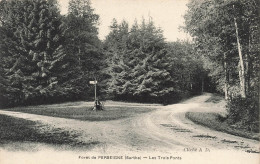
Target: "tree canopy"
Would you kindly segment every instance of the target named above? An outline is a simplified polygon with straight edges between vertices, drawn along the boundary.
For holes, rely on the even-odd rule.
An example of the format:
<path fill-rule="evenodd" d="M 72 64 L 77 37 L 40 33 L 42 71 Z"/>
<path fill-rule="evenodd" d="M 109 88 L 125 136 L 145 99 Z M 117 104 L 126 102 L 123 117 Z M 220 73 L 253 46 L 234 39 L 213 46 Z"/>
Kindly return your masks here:
<path fill-rule="evenodd" d="M 228 101 L 229 118 L 235 123 L 244 125 L 257 127 L 259 124 L 259 118 L 260 96 L 259 92 L 260 86 L 259 64 L 260 58 L 259 49 L 260 41 L 258 36 L 260 31 L 259 28 L 260 17 L 259 12 L 259 1 L 255 0 L 250 1 L 244 0 L 207 0 L 203 1 L 197 0 L 191 0 L 188 5 L 188 11 L 185 16 L 185 29 L 193 36 L 195 44 L 196 50 L 201 56 L 205 67 L 209 70 L 212 77 L 217 83 L 217 87 L 221 93 L 225 92 L 225 97 Z"/>
<path fill-rule="evenodd" d="M 97 27 L 98 15 L 96 15 L 90 5 L 89 1 L 84 0 L 70 1 L 69 9 L 69 15 L 63 16 L 59 13 L 58 3 L 54 0 L 22 0 L 16 0 L 6 1 L 4 0 L 0 2 L 1 7 L 0 14 L 1 19 L 0 30 L 0 53 L 1 57 L 0 76 L 1 106 L 6 106 L 47 103 L 62 101 L 73 99 L 86 98 L 87 91 L 89 91 L 88 85 L 88 81 L 93 74 L 98 74 L 100 67 L 102 52 L 101 54 L 100 42 L 97 36 Z"/>
<path fill-rule="evenodd" d="M 186 42 L 167 43 L 163 36 L 163 31 L 155 26 L 152 20 L 147 21 L 143 20 L 141 24 L 137 24 L 137 20 L 130 28 L 126 20 L 119 23 L 114 19 L 110 27 L 111 31 L 104 42 L 104 48 L 106 52 L 108 64 L 108 73 L 110 76 L 108 92 L 117 98 L 126 100 L 129 99 L 142 101 L 161 102 L 172 102 L 181 97 L 181 95 L 187 91 L 201 93 L 201 84 L 198 84 L 196 76 L 203 68 L 198 66 L 198 64 L 193 56 L 193 51 L 190 43 Z M 189 70 L 189 80 L 183 79 L 186 77 L 185 73 L 182 69 Z M 190 86 L 194 83 L 194 88 L 190 87 L 184 87 L 186 84 Z M 199 68 L 196 70 L 191 70 L 193 67 Z M 184 60 L 190 62 L 189 64 L 185 63 Z M 197 87 L 197 91 L 193 90 Z M 176 52 L 178 48 L 180 51 Z"/>

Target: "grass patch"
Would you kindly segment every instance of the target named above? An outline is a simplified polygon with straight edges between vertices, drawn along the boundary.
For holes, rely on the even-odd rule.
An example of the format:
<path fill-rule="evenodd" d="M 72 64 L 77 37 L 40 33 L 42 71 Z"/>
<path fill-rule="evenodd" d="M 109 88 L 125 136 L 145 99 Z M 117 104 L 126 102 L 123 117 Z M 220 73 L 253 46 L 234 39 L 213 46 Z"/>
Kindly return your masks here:
<path fill-rule="evenodd" d="M 213 96 L 212 96 L 207 100 L 204 102 L 210 103 L 210 102 L 214 103 L 218 103 L 222 100 L 224 99 L 223 96 L 217 94 L 213 94 Z"/>
<path fill-rule="evenodd" d="M 217 137 L 216 136 L 202 135 L 196 135 L 191 137 L 202 138 L 216 139 Z"/>
<path fill-rule="evenodd" d="M 230 134 L 247 138 L 257 140 L 259 141 L 259 135 L 256 133 L 255 133 L 243 130 L 245 129 L 240 129 L 233 127 L 226 123 L 224 118 L 218 114 L 216 113 L 207 113 L 187 112 L 185 115 L 185 117 L 196 123 L 210 128 L 215 130 L 225 132 Z"/>
<path fill-rule="evenodd" d="M 170 124 L 160 124 L 161 126 L 168 127 L 177 127 Z"/>
<path fill-rule="evenodd" d="M 55 145 L 64 145 L 82 147 L 88 147 L 95 144 L 99 144 L 97 143 L 84 143 L 76 139 L 80 134 L 72 131 L 66 131 L 59 128 L 51 128 L 46 125 L 43 125 L 37 122 L 32 121 L 13 117 L 8 116 L 4 115 L 0 115 L 0 146 L 5 146 L 3 145 L 15 142 L 33 142 L 50 144 Z"/>
<path fill-rule="evenodd" d="M 173 130 L 177 132 L 192 132 L 190 130 L 181 128 L 170 128 Z"/>
<path fill-rule="evenodd" d="M 91 106 L 83 107 L 82 106 L 78 107 L 64 106 L 65 107 L 57 106 L 42 106 L 42 105 L 38 107 L 37 106 L 29 107 L 9 108 L 4 110 L 21 112 L 34 114 L 41 115 L 56 117 L 67 118 L 88 121 L 106 121 L 119 119 L 129 117 L 136 116 L 134 115 L 149 112 L 155 109 L 155 107 L 142 107 L 144 106 L 136 107 L 112 106 L 109 106 L 105 107 L 105 110 L 97 111 L 93 111 Z"/>
<path fill-rule="evenodd" d="M 232 141 L 224 139 L 225 140 L 221 140 L 221 142 L 226 143 L 237 143 L 237 141 Z"/>

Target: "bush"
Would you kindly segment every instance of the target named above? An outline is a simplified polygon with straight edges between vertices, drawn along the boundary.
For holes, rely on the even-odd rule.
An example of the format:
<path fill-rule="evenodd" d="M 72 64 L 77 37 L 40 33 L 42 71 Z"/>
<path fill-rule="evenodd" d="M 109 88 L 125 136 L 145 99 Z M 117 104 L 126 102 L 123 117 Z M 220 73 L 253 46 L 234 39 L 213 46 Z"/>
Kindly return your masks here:
<path fill-rule="evenodd" d="M 239 127 L 240 128 L 246 129 L 250 131 L 257 132 L 259 132 L 259 114 L 258 103 L 257 98 L 252 96 L 248 96 L 247 98 L 242 98 L 241 96 L 238 96 L 230 98 L 226 106 L 228 111 L 227 122 L 234 125 Z"/>

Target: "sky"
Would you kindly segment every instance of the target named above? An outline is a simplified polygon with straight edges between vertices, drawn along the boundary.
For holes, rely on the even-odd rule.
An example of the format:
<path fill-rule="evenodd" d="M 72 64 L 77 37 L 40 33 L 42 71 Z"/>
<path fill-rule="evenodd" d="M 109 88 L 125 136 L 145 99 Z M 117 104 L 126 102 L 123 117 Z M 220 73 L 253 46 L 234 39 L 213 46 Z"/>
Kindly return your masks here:
<path fill-rule="evenodd" d="M 187 8 L 186 4 L 187 4 L 189 0 L 91 0 L 92 6 L 95 10 L 93 11 L 100 16 L 99 24 L 99 38 L 103 41 L 110 31 L 109 27 L 111 24 L 113 18 L 116 18 L 118 22 L 121 22 L 124 18 L 131 26 L 136 18 L 140 24 L 143 17 L 147 20 L 151 17 L 155 23 L 156 27 L 160 27 L 163 30 L 166 41 L 175 41 L 178 39 L 190 39 L 190 36 L 179 29 L 179 27 L 184 25 L 184 20 L 183 16 Z M 69 0 L 59 0 L 62 15 L 67 13 L 68 4 Z"/>

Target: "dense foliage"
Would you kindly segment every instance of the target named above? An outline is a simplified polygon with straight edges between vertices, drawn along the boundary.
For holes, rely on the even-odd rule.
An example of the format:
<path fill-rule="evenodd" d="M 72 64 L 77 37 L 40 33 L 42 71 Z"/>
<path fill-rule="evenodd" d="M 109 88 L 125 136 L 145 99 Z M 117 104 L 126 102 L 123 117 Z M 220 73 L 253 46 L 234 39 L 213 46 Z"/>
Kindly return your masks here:
<path fill-rule="evenodd" d="M 8 1 L 4 0 L 0 2 L 1 7 L 0 14 L 1 19 L 0 30 L 1 39 L 0 44 L 1 65 L 0 76 L 1 106 L 11 106 L 35 104 L 50 103 L 72 100 L 89 99 L 93 98 L 93 91 L 94 87 L 89 85 L 89 81 L 96 79 L 98 82 L 98 96 L 129 101 L 153 102 L 168 103 L 177 101 L 192 94 L 197 94 L 214 87 L 210 86 L 211 83 L 207 77 L 207 71 L 202 67 L 202 63 L 197 57 L 192 44 L 188 42 L 183 42 L 179 41 L 171 43 L 167 43 L 163 36 L 163 31 L 155 26 L 151 18 L 147 21 L 143 20 L 139 25 L 136 21 L 131 28 L 125 20 L 119 24 L 114 18 L 111 26 L 111 30 L 103 44 L 98 38 L 98 28 L 97 28 L 99 17 L 94 11 L 89 0 L 69 0 L 68 14 L 62 16 L 60 14 L 57 2 L 54 0 L 14 0 Z"/>
<path fill-rule="evenodd" d="M 40 103 L 47 100 L 46 99 L 51 98 L 55 95 L 61 95 L 63 91 L 60 87 L 62 84 L 62 77 L 67 68 L 66 65 L 66 56 L 63 51 L 63 34 L 61 17 L 58 12 L 57 4 L 55 2 L 49 3 L 43 0 L 39 1 L 32 1 L 27 0 L 23 1 L 2 1 L 3 9 L 1 13 L 2 20 L 1 25 L 1 48 L 1 79 L 1 93 L 7 93 L 2 95 L 2 102 L 11 103 L 26 103 L 36 101 Z"/>
<path fill-rule="evenodd" d="M 259 37 L 260 7 L 259 0 L 190 0 L 185 18 L 185 29 L 194 38 L 193 42 L 184 41 L 166 42 L 161 29 L 156 27 L 152 19 L 144 20 L 140 23 L 136 22 L 130 26 L 127 21 L 118 22 L 114 19 L 110 27 L 110 32 L 103 42 L 98 39 L 98 26 L 99 17 L 94 11 L 89 0 L 69 0 L 68 14 L 61 16 L 56 0 L 1 0 L 0 5 L 0 107 L 48 103 L 72 100 L 92 99 L 94 87 L 89 84 L 90 80 L 98 79 L 98 95 L 118 100 L 148 102 L 171 103 L 194 94 L 198 94 L 205 91 L 213 92 L 217 91 L 223 94 L 228 102 L 227 108 L 229 112 L 227 122 L 252 130 L 257 132 L 259 123 L 260 57 L 259 51 L 260 43 Z"/>
<path fill-rule="evenodd" d="M 73 96 L 75 100 L 81 99 L 85 99 L 93 97 L 93 86 L 90 86 L 89 81 L 96 78 L 99 82 L 103 79 L 101 71 L 105 64 L 103 59 L 103 55 L 101 46 L 101 42 L 98 37 L 98 30 L 97 26 L 99 18 L 99 16 L 94 13 L 94 9 L 92 8 L 89 0 L 70 0 L 68 13 L 64 19 L 65 29 L 66 29 L 65 38 L 65 52 L 70 55 L 70 59 L 71 63 L 70 68 L 70 81 L 66 81 L 71 85 L 71 88 L 73 88 L 72 92 L 68 93 L 69 96 Z"/>
<path fill-rule="evenodd" d="M 91 75 L 100 70 L 99 63 L 101 56 L 99 45 L 101 43 L 97 37 L 97 31 L 96 24 L 98 20 L 98 16 L 93 13 L 93 10 L 87 0 L 71 0 L 69 14 L 66 16 L 61 16 L 59 10 L 56 0 L 16 0 L 6 1 L 4 0 L 0 2 L 0 15 L 1 19 L 0 28 L 0 53 L 1 57 L 0 64 L 0 78 L 1 106 L 10 106 L 32 104 L 49 103 L 82 98 L 88 87 L 88 79 Z"/>
<path fill-rule="evenodd" d="M 228 104 L 229 118 L 233 124 L 239 124 L 245 127 L 245 126 L 254 124 L 259 125 L 259 105 L 260 73 L 260 59 L 259 48 L 260 43 L 259 36 L 260 32 L 259 28 L 260 16 L 259 17 L 260 6 L 259 1 L 255 0 L 247 1 L 249 0 L 191 0 L 188 5 L 188 11 L 185 16 L 186 30 L 194 37 L 194 41 L 196 46 L 196 50 L 201 57 L 205 64 L 204 66 L 210 71 L 210 75 L 216 82 L 217 88 L 220 92 L 225 93 L 225 98 L 229 101 Z"/>
<path fill-rule="evenodd" d="M 236 96 L 228 101 L 227 108 L 229 113 L 227 121 L 228 122 L 231 124 L 236 124 L 240 129 L 241 127 L 249 131 L 254 132 L 259 132 L 259 110 L 256 110 L 258 107 L 257 101 L 252 97 L 243 98 L 240 96 Z"/>
<path fill-rule="evenodd" d="M 166 43 L 161 30 L 162 29 L 156 28 L 152 20 L 147 21 L 143 20 L 141 24 L 135 22 L 131 29 L 126 21 L 122 21 L 119 25 L 115 19 L 114 19 L 111 26 L 111 30 L 104 43 L 104 48 L 106 52 L 108 64 L 108 73 L 110 77 L 108 84 L 108 91 L 114 98 L 122 100 L 130 100 L 146 102 L 158 102 L 165 103 L 177 101 L 186 95 L 187 96 L 191 93 L 201 93 L 202 80 L 200 75 L 204 72 L 200 62 L 195 58 L 191 44 L 187 42 L 182 42 Z"/>

